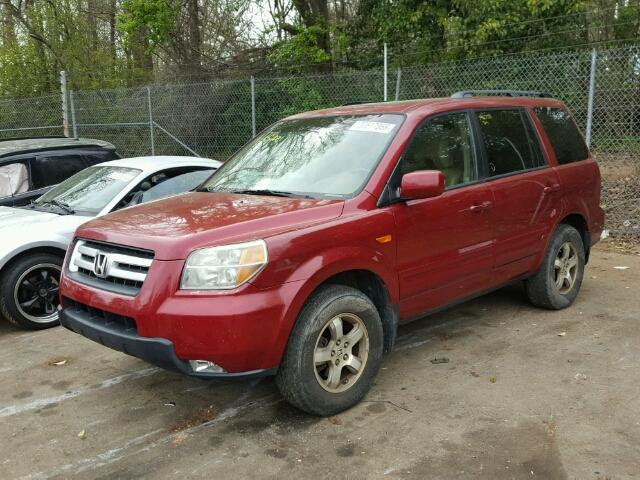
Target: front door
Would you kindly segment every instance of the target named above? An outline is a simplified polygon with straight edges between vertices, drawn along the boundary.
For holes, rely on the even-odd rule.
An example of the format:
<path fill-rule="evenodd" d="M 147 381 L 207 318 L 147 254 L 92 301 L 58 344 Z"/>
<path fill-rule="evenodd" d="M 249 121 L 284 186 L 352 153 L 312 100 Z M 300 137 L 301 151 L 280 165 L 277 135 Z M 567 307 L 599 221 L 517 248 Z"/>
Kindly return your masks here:
<path fill-rule="evenodd" d="M 472 295 L 486 288 L 491 282 L 494 248 L 494 238 L 492 229 L 493 199 L 491 187 L 479 181 L 477 157 L 469 112 L 453 112 L 427 119 L 416 131 L 400 161 L 398 179 L 404 174 L 419 170 L 441 170 L 445 175 L 446 189 L 442 196 L 434 198 L 399 202 L 392 205 L 397 227 L 398 269 L 400 289 L 400 315 L 402 319 L 408 319 L 430 310 Z"/>

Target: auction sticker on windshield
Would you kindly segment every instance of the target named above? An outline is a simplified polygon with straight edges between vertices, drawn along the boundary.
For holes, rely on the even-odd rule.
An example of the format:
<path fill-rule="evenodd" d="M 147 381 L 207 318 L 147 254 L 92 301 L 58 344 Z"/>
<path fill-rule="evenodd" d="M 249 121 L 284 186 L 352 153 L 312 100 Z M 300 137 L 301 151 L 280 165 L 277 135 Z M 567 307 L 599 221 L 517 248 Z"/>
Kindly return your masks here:
<path fill-rule="evenodd" d="M 368 132 L 381 133 L 386 134 L 390 133 L 396 126 L 395 124 L 382 122 L 369 121 L 365 121 L 357 120 L 349 129 L 355 131 Z"/>

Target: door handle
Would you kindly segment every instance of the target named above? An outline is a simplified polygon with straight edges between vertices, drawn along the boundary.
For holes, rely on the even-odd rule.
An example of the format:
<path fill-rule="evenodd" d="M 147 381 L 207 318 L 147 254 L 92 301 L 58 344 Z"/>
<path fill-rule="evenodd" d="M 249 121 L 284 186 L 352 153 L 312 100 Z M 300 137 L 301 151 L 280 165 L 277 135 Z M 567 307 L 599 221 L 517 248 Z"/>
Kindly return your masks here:
<path fill-rule="evenodd" d="M 471 206 L 468 210 L 474 213 L 478 213 L 491 207 L 493 203 L 489 201 L 485 201 L 480 204 L 475 204 Z"/>
<path fill-rule="evenodd" d="M 560 185 L 558 184 L 552 184 L 554 185 L 546 186 L 544 187 L 543 192 L 545 193 L 549 193 L 554 192 L 560 190 Z"/>

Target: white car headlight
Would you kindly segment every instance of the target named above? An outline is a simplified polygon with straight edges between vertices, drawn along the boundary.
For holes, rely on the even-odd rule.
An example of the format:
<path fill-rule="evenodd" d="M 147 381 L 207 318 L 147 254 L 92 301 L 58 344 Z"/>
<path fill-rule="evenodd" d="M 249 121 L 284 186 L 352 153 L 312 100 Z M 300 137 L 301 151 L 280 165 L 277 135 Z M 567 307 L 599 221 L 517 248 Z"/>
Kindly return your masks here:
<path fill-rule="evenodd" d="M 250 242 L 239 244 L 205 248 L 193 251 L 189 256 L 186 261 L 181 280 L 181 289 L 196 290 L 219 290 L 235 288 L 243 284 L 253 277 L 267 264 L 268 258 L 266 244 L 262 239 Z"/>

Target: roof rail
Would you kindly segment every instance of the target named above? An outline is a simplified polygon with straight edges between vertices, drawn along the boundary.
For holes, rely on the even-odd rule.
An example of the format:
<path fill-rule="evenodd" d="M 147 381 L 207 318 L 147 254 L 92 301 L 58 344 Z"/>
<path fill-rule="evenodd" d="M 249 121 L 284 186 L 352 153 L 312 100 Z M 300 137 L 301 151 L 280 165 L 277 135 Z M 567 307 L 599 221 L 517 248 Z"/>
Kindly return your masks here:
<path fill-rule="evenodd" d="M 36 136 L 14 137 L 8 137 L 0 138 L 0 142 L 8 141 L 25 140 L 39 139 L 58 138 L 69 138 L 62 135 L 53 135 L 49 136 Z"/>
<path fill-rule="evenodd" d="M 369 103 L 371 102 L 361 101 L 355 101 L 353 102 L 349 102 L 339 105 L 342 106 L 349 106 L 365 104 Z"/>
<path fill-rule="evenodd" d="M 451 95 L 451 98 L 466 98 L 480 96 L 496 96 L 519 97 L 528 97 L 551 98 L 551 95 L 547 93 L 538 91 L 518 90 L 470 90 L 466 91 L 458 91 Z"/>

